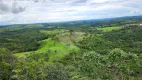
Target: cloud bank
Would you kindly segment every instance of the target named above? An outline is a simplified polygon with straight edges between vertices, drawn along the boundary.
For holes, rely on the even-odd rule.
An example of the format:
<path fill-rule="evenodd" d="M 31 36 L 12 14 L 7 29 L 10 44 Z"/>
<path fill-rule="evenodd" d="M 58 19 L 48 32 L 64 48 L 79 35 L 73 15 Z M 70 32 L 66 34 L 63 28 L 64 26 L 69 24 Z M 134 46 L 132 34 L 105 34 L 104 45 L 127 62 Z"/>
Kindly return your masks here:
<path fill-rule="evenodd" d="M 126 16 L 141 15 L 142 13 L 142 5 L 141 7 L 142 1 L 140 0 L 0 0 L 0 24 L 2 23 L 9 24 L 13 24 L 28 23 L 47 22 L 56 22 L 65 21 L 80 20 L 91 19 L 108 18 Z"/>

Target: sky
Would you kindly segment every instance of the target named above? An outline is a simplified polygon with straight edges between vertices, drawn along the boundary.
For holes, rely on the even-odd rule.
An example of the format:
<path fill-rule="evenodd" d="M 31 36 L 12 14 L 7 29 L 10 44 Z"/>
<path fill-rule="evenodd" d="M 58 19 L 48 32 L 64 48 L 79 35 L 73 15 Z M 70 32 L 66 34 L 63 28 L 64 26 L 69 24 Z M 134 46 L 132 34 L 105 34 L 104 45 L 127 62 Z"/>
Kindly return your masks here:
<path fill-rule="evenodd" d="M 142 15 L 142 0 L 0 0 L 0 24 L 22 24 L 31 23 L 50 22 L 60 22 L 65 21 L 82 20 L 95 19 L 110 18 L 126 16 L 129 16 Z"/>

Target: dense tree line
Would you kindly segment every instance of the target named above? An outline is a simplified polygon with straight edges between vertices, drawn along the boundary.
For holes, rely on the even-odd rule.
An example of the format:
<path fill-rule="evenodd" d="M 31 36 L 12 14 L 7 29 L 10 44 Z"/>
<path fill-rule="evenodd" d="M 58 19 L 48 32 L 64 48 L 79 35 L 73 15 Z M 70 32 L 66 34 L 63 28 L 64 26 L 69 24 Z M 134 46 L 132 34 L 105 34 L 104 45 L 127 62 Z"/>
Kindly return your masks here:
<path fill-rule="evenodd" d="M 104 32 L 106 33 L 102 32 L 103 33 L 99 32 L 96 32 L 99 34 L 93 35 L 88 36 L 90 37 L 83 38 L 85 39 L 81 41 L 79 47 L 80 45 L 80 49 L 81 48 L 89 50 L 95 50 L 97 52 L 101 53 L 105 53 L 114 48 L 120 48 L 125 51 L 127 52 L 142 53 L 142 44 L 141 40 L 142 42 L 142 36 L 141 38 L 142 32 L 142 27 L 129 28 L 125 27 L 127 28 L 122 28 L 121 30 L 117 30 L 109 32 Z"/>
<path fill-rule="evenodd" d="M 23 29 L 21 30 L 12 31 L 4 32 L 0 33 L 0 46 L 1 44 L 0 48 L 6 48 L 12 52 L 14 53 L 19 52 L 30 51 L 38 49 L 39 45 L 40 45 L 39 42 L 39 41 L 44 39 L 48 37 L 48 36 L 42 33 L 38 30 Z"/>
<path fill-rule="evenodd" d="M 16 62 L 17 59 L 9 53 L 11 52 L 5 48 L 0 48 L 0 80 L 7 80 L 11 79 L 12 73 L 13 68 L 14 69 Z"/>
<path fill-rule="evenodd" d="M 0 55 L 1 59 L 0 66 L 1 71 L 0 76 L 0 80 L 91 80 L 104 79 L 121 80 L 125 80 L 129 79 L 140 80 L 141 78 L 142 71 L 141 68 L 141 58 L 136 54 L 131 53 L 127 53 L 124 51 L 120 49 L 116 48 L 117 49 L 109 50 L 111 51 L 105 54 L 106 55 L 99 54 L 94 51 L 88 51 L 74 52 L 67 55 L 63 58 L 53 62 L 55 63 L 48 63 L 48 54 L 50 53 L 42 53 L 38 54 L 30 53 L 32 54 L 23 59 L 22 58 L 15 61 L 14 56 L 12 59 L 12 55 L 6 55 L 8 56 L 2 55 Z M 6 51 L 4 49 L 0 51 L 2 52 L 0 53 L 4 52 L 5 55 Z M 10 63 L 9 61 L 10 59 Z"/>

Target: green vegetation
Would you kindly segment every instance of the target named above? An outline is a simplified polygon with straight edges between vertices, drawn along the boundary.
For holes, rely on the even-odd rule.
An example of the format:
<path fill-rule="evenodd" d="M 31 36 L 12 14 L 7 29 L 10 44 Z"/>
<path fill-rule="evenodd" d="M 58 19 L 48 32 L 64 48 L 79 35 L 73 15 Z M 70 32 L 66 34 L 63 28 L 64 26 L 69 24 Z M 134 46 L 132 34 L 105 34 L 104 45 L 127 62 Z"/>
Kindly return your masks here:
<path fill-rule="evenodd" d="M 125 19 L 123 20 L 102 21 L 94 23 L 92 22 L 82 22 L 78 23 L 74 22 L 49 24 L 38 24 L 22 25 L 18 25 L 8 26 L 0 28 L 0 80 L 141 80 L 142 78 L 142 36 L 141 38 L 142 32 L 142 27 L 138 25 L 132 25 L 128 26 L 127 23 L 138 23 L 142 20 L 136 19 L 138 20 L 130 20 Z"/>
<path fill-rule="evenodd" d="M 48 61 L 54 61 L 57 57 L 60 58 L 67 54 L 68 54 L 73 51 L 78 51 L 79 49 L 78 47 L 73 44 L 70 40 L 62 39 L 61 38 L 66 35 L 66 38 L 69 38 L 69 34 L 67 33 L 65 33 L 61 35 L 60 34 L 58 38 L 61 40 L 59 41 L 54 38 L 50 38 L 40 41 L 41 45 L 42 46 L 38 47 L 40 48 L 34 51 L 25 52 L 13 54 L 16 56 L 20 58 L 25 56 L 27 55 L 31 55 L 29 54 L 34 53 L 36 54 L 50 52 L 49 56 L 50 60 Z M 59 33 L 60 31 L 58 30 L 54 30 L 52 31 L 41 31 L 44 33 L 49 35 L 50 34 L 55 35 Z M 63 30 L 61 31 L 62 33 L 63 31 Z M 79 32 L 78 34 L 80 35 Z M 77 38 L 76 40 L 78 41 Z M 57 37 L 56 35 L 55 37 Z"/>
<path fill-rule="evenodd" d="M 41 44 L 38 44 L 38 41 L 42 40 L 48 37 L 49 36 L 47 36 L 42 33 L 41 33 L 37 30 L 24 29 L 22 30 L 18 30 L 14 31 L 4 32 L 0 33 L 0 46 L 1 44 L 0 48 L 5 48 L 9 49 L 12 53 L 22 52 L 35 50 L 39 48 L 37 47 Z"/>
<path fill-rule="evenodd" d="M 104 32 L 109 32 L 113 30 L 117 30 L 121 29 L 120 25 L 119 27 L 109 27 L 101 28 L 97 28 L 97 30 L 102 30 Z"/>

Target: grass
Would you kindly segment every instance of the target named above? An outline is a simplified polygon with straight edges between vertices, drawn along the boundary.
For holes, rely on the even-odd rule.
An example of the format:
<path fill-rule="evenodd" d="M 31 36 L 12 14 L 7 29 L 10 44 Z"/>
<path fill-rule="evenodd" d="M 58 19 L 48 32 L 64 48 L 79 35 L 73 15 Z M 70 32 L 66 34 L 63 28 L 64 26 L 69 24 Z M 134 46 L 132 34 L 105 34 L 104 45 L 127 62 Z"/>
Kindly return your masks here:
<path fill-rule="evenodd" d="M 50 38 L 46 39 L 41 41 L 41 45 L 39 49 L 35 51 L 25 52 L 13 54 L 19 58 L 24 57 L 26 57 L 26 55 L 30 55 L 30 53 L 40 54 L 44 53 L 49 52 L 49 62 L 53 62 L 55 60 L 59 59 L 72 52 L 73 51 L 77 51 L 80 49 L 78 47 L 74 45 L 74 43 L 69 40 L 67 40 L 62 36 L 67 33 L 62 33 L 62 34 L 59 35 L 59 38 L 62 38 L 62 40 L 57 41 Z M 47 31 L 42 31 L 42 32 L 50 34 L 48 33 L 53 33 L 58 31 L 53 30 L 55 31 L 51 32 L 53 31 L 48 32 L 50 31 L 46 32 Z M 81 38 L 80 35 L 81 33 L 78 32 L 79 35 L 77 36 L 76 34 L 76 37 L 79 37 L 79 39 Z M 67 35 L 65 36 L 64 37 L 68 38 L 69 38 L 69 35 Z M 78 38 L 75 39 L 77 39 L 78 41 Z M 61 32 L 63 32 L 62 30 Z"/>
<path fill-rule="evenodd" d="M 101 28 L 97 28 L 97 30 L 102 30 L 104 32 L 109 32 L 113 30 L 118 30 L 122 28 L 119 26 L 115 26 L 113 27 L 109 27 Z"/>
<path fill-rule="evenodd" d="M 69 43 L 64 43 L 55 41 L 50 38 L 48 39 L 46 39 L 42 41 L 42 45 L 41 46 L 38 50 L 34 51 L 19 53 L 13 54 L 19 58 L 24 57 L 27 55 L 31 55 L 29 54 L 35 52 L 35 54 L 50 52 L 49 55 L 49 61 L 54 61 L 56 59 L 61 58 L 65 55 L 70 53 L 71 51 L 75 51 L 80 49 L 73 44 L 74 43 L 70 43 L 69 42 L 70 46 L 65 46 Z"/>
<path fill-rule="evenodd" d="M 63 43 L 59 41 L 55 41 L 50 38 L 49 39 L 43 40 L 43 44 L 44 43 L 41 47 L 41 48 L 38 49 L 37 52 L 38 53 L 50 52 L 49 57 L 49 61 L 54 61 L 56 59 L 61 58 L 67 54 L 68 54 L 72 51 L 80 49 L 71 43 L 70 42 L 70 46 L 69 47 L 65 46 L 67 45 L 67 43 Z"/>

